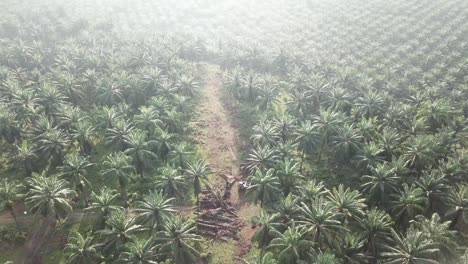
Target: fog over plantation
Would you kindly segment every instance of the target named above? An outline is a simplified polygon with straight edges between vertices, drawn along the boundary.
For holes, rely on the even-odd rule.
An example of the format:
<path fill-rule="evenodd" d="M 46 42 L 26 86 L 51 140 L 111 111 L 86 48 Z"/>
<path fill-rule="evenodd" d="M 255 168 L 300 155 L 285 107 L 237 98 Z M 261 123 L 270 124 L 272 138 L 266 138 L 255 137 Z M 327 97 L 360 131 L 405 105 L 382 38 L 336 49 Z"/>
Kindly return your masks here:
<path fill-rule="evenodd" d="M 0 0 L 0 263 L 121 263 L 210 264 L 227 263 L 274 264 L 330 264 L 387 263 L 391 264 L 468 263 L 468 202 L 468 1 L 460 0 L 296 0 L 218 0 L 171 0 L 167 1 L 89 0 Z"/>

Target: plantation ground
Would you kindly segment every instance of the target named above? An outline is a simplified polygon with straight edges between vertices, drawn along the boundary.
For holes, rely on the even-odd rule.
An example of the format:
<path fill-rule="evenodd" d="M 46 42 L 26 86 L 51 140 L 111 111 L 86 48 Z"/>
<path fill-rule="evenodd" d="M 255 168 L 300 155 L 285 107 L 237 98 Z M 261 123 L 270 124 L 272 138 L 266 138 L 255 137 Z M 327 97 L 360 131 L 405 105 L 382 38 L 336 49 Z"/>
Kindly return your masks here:
<path fill-rule="evenodd" d="M 215 188 L 224 188 L 225 181 L 220 175 L 229 175 L 241 180 L 240 169 L 240 161 L 238 128 L 234 125 L 235 117 L 231 111 L 226 108 L 226 102 L 223 102 L 223 92 L 222 73 L 218 65 L 207 64 L 202 66 L 204 79 L 203 98 L 201 101 L 200 111 L 198 115 L 196 138 L 201 146 L 202 153 L 206 156 L 212 170 L 213 174 L 210 178 L 210 185 Z M 230 259 L 232 263 L 236 263 L 236 257 L 241 257 L 250 251 L 251 245 L 251 239 L 256 230 L 249 224 L 250 218 L 258 213 L 259 208 L 251 203 L 245 201 L 244 197 L 238 193 L 238 185 L 236 182 L 232 188 L 230 199 L 231 204 L 237 209 L 240 219 L 244 224 L 239 233 L 239 241 L 222 243 L 213 247 L 229 248 L 231 244 L 235 246 L 234 251 L 214 250 L 211 251 L 216 254 L 221 254 L 224 256 L 213 256 L 213 262 L 217 259 Z M 226 256 L 226 252 L 231 252 L 233 256 Z"/>

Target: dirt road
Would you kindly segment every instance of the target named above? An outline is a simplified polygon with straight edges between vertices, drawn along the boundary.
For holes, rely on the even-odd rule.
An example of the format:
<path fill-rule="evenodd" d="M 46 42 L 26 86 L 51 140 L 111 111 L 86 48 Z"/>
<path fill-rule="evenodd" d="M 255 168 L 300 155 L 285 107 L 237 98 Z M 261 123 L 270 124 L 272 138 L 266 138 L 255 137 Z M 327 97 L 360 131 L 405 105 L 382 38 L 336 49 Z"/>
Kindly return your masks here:
<path fill-rule="evenodd" d="M 225 182 L 221 175 L 228 175 L 240 180 L 239 142 L 237 129 L 234 124 L 232 115 L 223 103 L 223 94 L 222 73 L 218 65 L 203 65 L 204 87 L 202 91 L 203 97 L 197 124 L 200 142 L 203 151 L 213 172 L 213 176 L 210 180 L 210 185 L 223 188 Z M 258 211 L 257 207 L 244 201 L 243 197 L 238 194 L 238 183 L 236 182 L 232 188 L 230 199 L 231 205 L 237 210 L 239 218 L 243 224 L 238 233 L 239 239 L 236 243 L 235 255 L 240 258 L 250 251 L 251 243 L 251 239 L 255 231 L 248 222 L 251 216 L 255 215 Z M 234 258 L 232 264 L 237 262 Z"/>

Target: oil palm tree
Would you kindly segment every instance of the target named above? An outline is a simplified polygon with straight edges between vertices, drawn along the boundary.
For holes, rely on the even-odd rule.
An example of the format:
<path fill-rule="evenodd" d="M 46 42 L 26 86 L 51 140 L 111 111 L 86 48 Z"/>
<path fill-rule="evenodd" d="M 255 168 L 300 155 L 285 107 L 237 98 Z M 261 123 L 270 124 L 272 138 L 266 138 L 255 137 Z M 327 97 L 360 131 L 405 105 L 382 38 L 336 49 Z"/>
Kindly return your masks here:
<path fill-rule="evenodd" d="M 452 217 L 452 221 L 449 228 L 457 228 L 461 231 L 468 218 L 468 185 L 464 184 L 458 184 L 449 190 L 446 200 L 446 204 L 449 208 L 446 214 L 446 216 Z"/>
<path fill-rule="evenodd" d="M 184 130 L 186 127 L 184 123 L 185 118 L 184 117 L 184 113 L 179 112 L 175 107 L 173 107 L 167 111 L 166 114 L 161 116 L 162 121 L 165 126 L 163 128 L 167 130 L 168 132 L 173 133 L 178 133 L 183 134 Z"/>
<path fill-rule="evenodd" d="M 240 100 L 243 94 L 243 71 L 241 67 L 237 66 L 225 75 L 224 81 L 224 85 L 227 89 L 229 93 L 234 99 L 239 100 Z M 253 77 L 252 80 L 253 82 Z"/>
<path fill-rule="evenodd" d="M 329 252 L 321 252 L 314 256 L 313 260 L 314 262 L 312 263 L 321 264 L 337 264 L 341 263 L 341 259 L 340 261 L 333 253 Z"/>
<path fill-rule="evenodd" d="M 96 91 L 96 98 L 102 103 L 108 105 L 113 105 L 123 99 L 123 89 L 122 85 L 116 82 L 106 82 L 102 84 L 101 84 Z"/>
<path fill-rule="evenodd" d="M 199 91 L 199 84 L 196 80 L 195 77 L 189 75 L 183 74 L 179 79 L 176 86 L 183 95 L 189 97 L 193 97 L 191 98 L 198 96 Z"/>
<path fill-rule="evenodd" d="M 431 263 L 435 264 L 439 262 L 434 259 L 438 251 L 436 243 L 432 241 L 426 239 L 425 235 L 421 231 L 416 231 L 408 232 L 405 237 L 400 235 L 393 230 L 392 229 L 392 234 L 394 245 L 389 246 L 385 246 L 386 249 L 382 256 L 386 258 L 386 263 L 393 264 L 399 263 L 412 264 L 427 263 Z"/>
<path fill-rule="evenodd" d="M 252 241 L 257 243 L 261 251 L 260 255 L 263 255 L 265 249 L 273 238 L 271 231 L 273 230 L 277 230 L 281 227 L 281 223 L 279 221 L 279 215 L 275 213 L 269 214 L 265 210 L 261 210 L 259 214 L 251 218 L 252 223 L 258 227 L 253 237 L 252 236 Z"/>
<path fill-rule="evenodd" d="M 428 203 L 427 208 L 427 212 L 431 215 L 434 210 L 434 203 L 441 203 L 446 194 L 448 188 L 447 183 L 445 176 L 441 173 L 436 171 L 432 171 L 431 173 L 425 172 L 422 177 L 421 177 L 414 183 L 423 190 Z"/>
<path fill-rule="evenodd" d="M 172 147 L 173 142 L 175 138 L 175 134 L 173 134 L 165 130 L 160 128 L 156 128 L 155 132 L 155 136 L 156 140 L 158 143 L 158 156 L 163 160 L 161 161 L 166 161 L 169 153 Z"/>
<path fill-rule="evenodd" d="M 117 179 L 120 189 L 121 196 L 124 202 L 124 206 L 126 207 L 128 206 L 127 199 L 127 187 L 130 176 L 134 169 L 129 163 L 129 157 L 122 152 L 116 152 L 110 154 L 104 158 L 104 160 L 102 163 L 103 168 L 101 171 L 102 175 L 106 177 L 109 176 Z"/>
<path fill-rule="evenodd" d="M 356 154 L 361 147 L 361 144 L 363 140 L 363 136 L 359 134 L 353 125 L 344 124 L 342 127 L 338 127 L 336 131 L 336 135 L 332 137 L 332 147 L 335 151 L 337 158 L 342 161 L 347 162 Z"/>
<path fill-rule="evenodd" d="M 314 148 L 318 145 L 320 138 L 320 134 L 316 127 L 312 125 L 311 121 L 306 121 L 300 124 L 295 133 L 295 138 L 298 143 L 298 149 L 301 153 L 301 158 L 300 173 L 304 172 L 303 171 L 303 165 L 306 153 L 308 155 L 314 152 Z"/>
<path fill-rule="evenodd" d="M 293 132 L 296 128 L 296 124 L 295 126 L 297 120 L 291 116 L 287 114 L 282 114 L 282 115 L 274 119 L 273 124 L 276 129 L 279 133 L 280 137 L 284 143 L 285 142 L 291 137 L 291 136 Z"/>
<path fill-rule="evenodd" d="M 155 241 L 158 246 L 159 251 L 171 257 L 175 264 L 194 263 L 200 256 L 200 252 L 193 247 L 193 243 L 201 240 L 201 237 L 195 234 L 195 227 L 193 222 L 187 221 L 182 218 L 172 218 L 164 225 L 162 230 L 155 234 Z"/>
<path fill-rule="evenodd" d="M 294 221 L 291 224 L 283 234 L 273 229 L 271 231 L 272 235 L 275 237 L 270 243 L 267 249 L 277 253 L 279 263 L 301 263 L 298 261 L 305 261 L 308 257 L 308 253 L 313 250 L 315 243 L 309 240 L 308 237 L 309 230 L 306 226 L 298 225 L 297 227 Z"/>
<path fill-rule="evenodd" d="M 70 144 L 70 140 L 66 132 L 58 128 L 52 128 L 40 136 L 37 140 L 37 147 L 38 151 L 45 155 L 45 156 L 49 158 L 49 161 L 52 166 L 59 166 L 63 164 L 63 158 L 66 151 Z"/>
<path fill-rule="evenodd" d="M 107 219 L 112 211 L 121 209 L 121 206 L 116 204 L 116 199 L 120 196 L 116 190 L 111 189 L 104 187 L 99 194 L 92 192 L 92 201 L 91 205 L 84 210 L 92 210 L 98 212 L 97 221 L 97 228 L 104 228 Z"/>
<path fill-rule="evenodd" d="M 192 181 L 193 185 L 194 195 L 196 196 L 196 200 L 197 212 L 199 209 L 199 196 L 202 191 L 202 185 L 204 185 L 208 184 L 208 176 L 210 172 L 210 170 L 207 164 L 204 160 L 200 159 L 191 159 L 187 164 L 187 168 L 185 169 L 185 173 L 186 177 L 190 179 Z"/>
<path fill-rule="evenodd" d="M 78 232 L 74 232 L 69 238 L 67 243 L 64 248 L 65 263 L 70 264 L 82 264 L 93 263 L 100 259 L 101 257 L 99 253 L 98 247 L 94 240 L 94 236 L 83 236 Z"/>
<path fill-rule="evenodd" d="M 128 137 L 130 134 L 134 129 L 134 127 L 132 123 L 125 120 L 119 120 L 113 124 L 111 128 L 106 129 L 105 136 L 105 140 L 107 145 L 112 147 L 114 150 L 118 151 L 122 151 L 126 149 L 128 144 L 127 141 Z"/>
<path fill-rule="evenodd" d="M 188 188 L 188 184 L 185 177 L 176 169 L 169 166 L 166 166 L 160 169 L 160 173 L 155 177 L 155 186 L 158 190 L 162 190 L 164 194 L 170 197 L 179 198 L 184 197 L 185 194 Z"/>
<path fill-rule="evenodd" d="M 428 166 L 435 160 L 436 154 L 434 151 L 434 147 L 436 144 L 431 136 L 419 136 L 409 139 L 404 145 L 404 150 L 402 156 L 410 167 L 416 169 L 419 173 Z"/>
<path fill-rule="evenodd" d="M 102 129 L 112 129 L 118 121 L 122 119 L 123 118 L 122 113 L 115 107 L 117 106 L 103 106 L 103 107 L 96 110 L 96 124 L 97 122 L 99 128 Z"/>
<path fill-rule="evenodd" d="M 252 141 L 255 145 L 260 146 L 272 146 L 279 138 L 279 134 L 275 127 L 272 123 L 264 121 L 263 121 L 253 127 L 253 132 L 251 138 Z"/>
<path fill-rule="evenodd" d="M 71 130 L 71 136 L 78 144 L 80 148 L 80 153 L 83 155 L 90 155 L 94 147 L 93 143 L 96 133 L 95 129 L 89 121 L 85 121 L 83 120 L 74 124 Z"/>
<path fill-rule="evenodd" d="M 376 208 L 372 208 L 364 214 L 362 218 L 358 220 L 359 224 L 359 227 L 363 230 L 363 234 L 366 238 L 366 248 L 372 259 L 371 258 L 372 263 L 377 263 L 380 256 L 379 248 L 381 248 L 381 245 L 385 245 L 385 240 L 389 235 L 391 230 L 392 222 L 393 224 L 391 217 L 385 212 Z"/>
<path fill-rule="evenodd" d="M 192 107 L 192 103 L 191 98 L 184 96 L 182 96 L 175 94 L 173 99 L 174 103 L 173 103 L 175 111 L 177 111 L 181 113 L 182 114 L 182 118 L 185 119 L 189 116 L 193 108 Z"/>
<path fill-rule="evenodd" d="M 31 146 L 28 142 L 29 141 L 23 141 L 21 145 L 15 145 L 16 150 L 15 154 L 13 158 L 13 162 L 17 164 L 24 169 L 26 177 L 30 177 L 32 172 L 35 171 L 35 167 L 34 162 L 38 157 L 35 148 Z"/>
<path fill-rule="evenodd" d="M 46 176 L 44 172 L 41 174 L 33 173 L 32 177 L 26 179 L 28 190 L 25 196 L 25 201 L 32 212 L 39 214 L 45 217 L 50 221 L 55 224 L 58 219 L 63 218 L 70 212 L 72 211 L 72 204 L 71 199 L 76 196 L 76 192 L 68 188 L 68 182 L 55 176 Z"/>
<path fill-rule="evenodd" d="M 151 151 L 152 145 L 156 145 L 156 141 L 148 139 L 146 134 L 143 130 L 135 129 L 128 134 L 125 138 L 125 142 L 128 148 L 123 152 L 131 157 L 135 166 L 137 172 L 143 179 L 145 169 L 147 168 L 150 162 L 150 158 L 158 159 L 157 155 Z"/>
<path fill-rule="evenodd" d="M 288 101 L 288 105 L 291 110 L 296 117 L 305 118 L 306 114 L 310 112 L 311 104 L 312 97 L 310 93 L 308 92 L 298 90 L 294 90 L 290 93 L 290 97 Z"/>
<path fill-rule="evenodd" d="M 315 179 L 313 179 L 306 182 L 306 183 L 302 185 L 297 187 L 297 190 L 298 196 L 303 197 L 303 202 L 310 204 L 315 200 L 324 196 L 329 193 L 329 190 L 327 189 L 322 181 L 318 181 Z"/>
<path fill-rule="evenodd" d="M 304 178 L 299 172 L 298 164 L 287 159 L 286 161 L 278 163 L 275 168 L 275 172 L 279 179 L 281 188 L 285 196 L 292 192 L 300 183 Z"/>
<path fill-rule="evenodd" d="M 442 127 L 448 125 L 450 119 L 454 112 L 452 109 L 450 101 L 447 99 L 438 99 L 434 100 L 423 102 L 418 110 L 417 117 L 423 119 L 433 132 L 435 132 Z"/>
<path fill-rule="evenodd" d="M 16 119 L 16 117 L 15 113 L 11 111 L 5 106 L 0 105 L 0 136 L 4 139 L 9 143 L 12 144 L 15 140 L 19 138 L 21 129 L 20 124 Z"/>
<path fill-rule="evenodd" d="M 146 85 L 150 92 L 151 91 L 156 91 L 161 85 L 161 83 L 164 78 L 164 76 L 160 68 L 149 66 L 151 67 L 145 67 L 141 69 L 142 76 L 142 80 Z"/>
<path fill-rule="evenodd" d="M 276 150 L 271 148 L 267 146 L 263 146 L 265 147 L 260 147 L 252 150 L 249 154 L 247 158 L 247 168 L 250 172 L 254 173 L 257 171 L 265 171 L 271 168 L 274 164 L 278 157 L 276 153 Z"/>
<path fill-rule="evenodd" d="M 363 209 L 366 207 L 365 200 L 358 191 L 352 190 L 349 188 L 345 188 L 343 184 L 339 184 L 338 188 L 334 188 L 328 193 L 327 198 L 332 204 L 334 204 L 336 209 L 341 216 L 343 216 L 343 223 L 351 219 L 356 219 L 364 214 Z"/>
<path fill-rule="evenodd" d="M 369 196 L 369 200 L 375 203 L 380 204 L 387 204 L 389 196 L 397 190 L 397 186 L 400 180 L 399 178 L 389 166 L 389 165 L 385 163 L 383 164 L 378 164 L 376 168 L 372 167 L 370 168 L 371 174 L 362 176 L 363 184 L 362 183 L 363 192 Z"/>
<path fill-rule="evenodd" d="M 39 112 L 39 100 L 36 93 L 31 89 L 23 89 L 19 91 L 11 100 L 11 104 L 15 107 L 15 111 L 22 120 L 26 120 L 30 124 L 32 121 Z"/>
<path fill-rule="evenodd" d="M 277 88 L 274 84 L 274 82 L 269 81 L 265 81 L 262 85 L 261 83 L 257 89 L 257 91 L 258 95 L 256 99 L 256 104 L 259 110 L 264 111 L 270 108 L 276 96 L 277 92 Z"/>
<path fill-rule="evenodd" d="M 381 162 L 382 162 L 384 157 L 383 156 L 384 150 L 381 146 L 377 145 L 374 141 L 369 143 L 363 144 L 356 154 L 353 158 L 358 168 L 364 171 L 370 167 L 368 166 L 376 166 Z"/>
<path fill-rule="evenodd" d="M 139 109 L 140 113 L 135 115 L 134 118 L 135 125 L 140 129 L 144 131 L 148 131 L 149 135 L 153 134 L 155 130 L 155 128 L 162 125 L 161 121 L 158 117 L 156 110 L 152 107 L 145 106 L 141 106 Z"/>
<path fill-rule="evenodd" d="M 0 183 L 0 210 L 8 210 L 11 215 L 12 216 L 18 230 L 19 230 L 19 224 L 17 220 L 17 216 L 14 207 L 16 203 L 21 200 L 21 196 L 20 191 L 21 193 L 22 186 L 19 182 L 12 180 L 4 179 Z"/>
<path fill-rule="evenodd" d="M 352 105 L 350 101 L 352 99 L 348 91 L 344 89 L 340 88 L 335 88 L 330 91 L 330 93 L 327 97 L 326 102 L 329 108 L 335 111 L 349 112 L 349 110 Z"/>
<path fill-rule="evenodd" d="M 103 248 L 104 252 L 113 252 L 122 250 L 125 244 L 134 240 L 135 236 L 138 232 L 144 231 L 143 226 L 136 224 L 136 218 L 129 216 L 128 212 L 124 209 L 118 209 L 111 212 L 111 213 L 106 221 L 106 228 L 96 232 L 104 239 Z"/>
<path fill-rule="evenodd" d="M 119 259 L 116 263 L 129 264 L 157 264 L 157 255 L 156 248 L 153 237 L 148 239 L 136 239 L 133 241 L 127 243 L 124 248 L 122 253 L 120 253 Z"/>
<path fill-rule="evenodd" d="M 385 107 L 385 98 L 382 92 L 374 90 L 370 90 L 368 91 L 364 91 L 362 96 L 359 97 L 355 105 L 358 109 L 358 113 L 363 117 L 368 118 L 372 117 L 377 116 L 383 112 Z"/>
<path fill-rule="evenodd" d="M 172 144 L 171 149 L 169 152 L 170 161 L 177 166 L 183 169 L 186 169 L 187 162 L 190 158 L 193 153 L 192 146 L 185 142 L 179 142 L 181 143 Z"/>
<path fill-rule="evenodd" d="M 76 190 L 82 199 L 86 208 L 88 204 L 86 193 L 86 188 L 91 188 L 91 184 L 87 178 L 89 169 L 95 164 L 89 162 L 88 158 L 74 154 L 66 156 L 63 166 L 58 167 L 59 175 L 67 179 L 71 185 L 72 189 Z"/>
<path fill-rule="evenodd" d="M 84 116 L 83 113 L 80 108 L 79 108 L 75 106 L 71 106 L 66 104 L 59 107 L 56 116 L 58 126 L 66 131 L 70 131 L 71 127 L 75 124 L 81 121 L 86 120 L 87 116 Z"/>
<path fill-rule="evenodd" d="M 334 253 L 338 258 L 344 261 L 341 263 L 352 264 L 365 263 L 369 263 L 368 257 L 363 253 L 363 251 L 366 241 L 362 234 L 355 233 L 349 232 L 351 233 L 346 234 L 343 239 L 334 240 L 334 243 L 330 246 Z M 336 257 L 334 261 L 337 261 Z"/>
<path fill-rule="evenodd" d="M 286 225 L 290 223 L 293 219 L 297 219 L 297 218 L 300 214 L 299 206 L 301 199 L 295 195 L 291 193 L 290 193 L 274 205 L 273 204 L 272 209 L 277 215 L 278 213 L 278 219 L 282 224 Z"/>
<path fill-rule="evenodd" d="M 409 221 L 413 219 L 418 213 L 422 213 L 427 202 L 427 200 L 424 196 L 424 191 L 414 185 L 407 185 L 405 182 L 401 191 L 397 194 L 393 194 L 393 212 L 398 220 L 397 221 L 404 230 L 405 230 Z"/>
<path fill-rule="evenodd" d="M 416 220 L 412 226 L 412 227 L 422 232 L 423 236 L 425 236 L 427 240 L 435 242 L 439 250 L 438 253 L 438 258 L 441 262 L 448 263 L 453 262 L 459 255 L 457 251 L 459 250 L 459 246 L 456 242 L 456 231 L 449 229 L 450 221 L 443 221 L 440 216 L 435 212 L 430 218 L 426 218 L 420 215 L 416 216 Z"/>
<path fill-rule="evenodd" d="M 49 83 L 45 82 L 43 82 L 39 90 L 38 96 L 39 102 L 43 108 L 46 115 L 49 116 L 54 114 L 57 113 L 58 108 L 65 103 L 66 97 L 62 94 L 63 93 L 54 86 Z"/>
<path fill-rule="evenodd" d="M 385 156 L 386 156 L 388 160 L 392 159 L 395 153 L 395 151 L 401 139 L 399 134 L 397 130 L 385 127 L 382 131 L 382 132 L 379 136 L 379 141 L 381 145 L 382 145 L 385 152 Z"/>
<path fill-rule="evenodd" d="M 320 144 L 318 156 L 318 162 L 320 162 L 323 150 L 328 144 L 329 140 L 336 132 L 337 127 L 342 123 L 342 119 L 338 112 L 334 112 L 330 110 L 320 110 L 319 114 L 313 116 L 313 126 L 315 126 L 320 135 Z"/>
<path fill-rule="evenodd" d="M 261 207 L 263 207 L 266 201 L 268 203 L 278 196 L 278 192 L 281 192 L 280 187 L 280 183 L 278 178 L 275 174 L 273 169 L 270 169 L 265 172 L 261 171 L 257 171 L 252 175 L 247 178 L 247 181 L 251 184 L 247 190 L 247 195 L 253 195 L 253 200 L 255 204 L 259 202 Z"/>
<path fill-rule="evenodd" d="M 175 198 L 168 198 L 161 192 L 152 191 L 147 195 L 145 195 L 141 201 L 136 202 L 134 211 L 137 217 L 137 220 L 144 224 L 148 224 L 150 229 L 151 234 L 154 228 L 161 229 L 165 222 L 166 221 L 173 216 L 176 211 L 173 206 L 172 203 Z"/>
<path fill-rule="evenodd" d="M 347 230 L 341 226 L 341 222 L 339 220 L 340 215 L 337 211 L 335 205 L 330 202 L 321 198 L 319 198 L 314 200 L 310 206 L 302 202 L 300 208 L 301 213 L 300 218 L 300 222 L 309 228 L 314 233 L 313 240 L 314 243 L 317 248 L 321 248 L 323 241 L 324 237 L 331 237 L 331 235 L 335 236 L 338 231 L 343 230 Z"/>
<path fill-rule="evenodd" d="M 287 140 L 285 141 L 281 141 L 276 143 L 275 148 L 277 150 L 280 160 L 284 162 L 287 160 L 291 160 L 295 158 L 297 149 L 297 143 L 292 140 Z"/>

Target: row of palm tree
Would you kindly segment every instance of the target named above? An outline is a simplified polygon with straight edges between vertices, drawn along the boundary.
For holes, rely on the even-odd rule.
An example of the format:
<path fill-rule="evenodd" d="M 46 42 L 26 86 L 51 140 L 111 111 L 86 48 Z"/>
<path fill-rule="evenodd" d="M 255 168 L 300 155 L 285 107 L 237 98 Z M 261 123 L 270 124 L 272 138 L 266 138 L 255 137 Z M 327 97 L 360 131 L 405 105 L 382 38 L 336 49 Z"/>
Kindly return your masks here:
<path fill-rule="evenodd" d="M 240 108 L 257 112 L 247 117 L 240 117 L 244 122 L 256 123 L 249 132 L 250 142 L 244 163 L 248 184 L 247 195 L 264 209 L 252 222 L 258 227 L 254 239 L 261 251 L 256 263 L 451 263 L 464 259 L 465 245 L 462 237 L 467 222 L 463 218 L 467 210 L 467 183 L 463 176 L 466 162 L 464 150 L 466 144 L 464 102 L 466 91 L 456 84 L 448 91 L 442 87 L 411 86 L 395 88 L 389 79 L 387 85 L 358 73 L 353 67 L 344 69 L 323 64 L 296 65 L 292 57 L 283 53 L 283 63 L 273 62 L 282 72 L 239 61 L 228 67 L 224 77 L 226 91 Z M 447 96 L 454 91 L 459 97 Z"/>
<path fill-rule="evenodd" d="M 5 176 L 0 185 L 0 206 L 11 214 L 19 230 L 31 231 L 22 221 L 22 217 L 34 217 L 54 229 L 59 229 L 58 224 L 83 219 L 82 228 L 68 236 L 66 227 L 60 234 L 64 248 L 63 260 L 67 263 L 96 263 L 111 262 L 134 263 L 192 263 L 200 257 L 199 237 L 196 232 L 194 223 L 177 214 L 177 206 L 195 203 L 199 208 L 199 196 L 206 185 L 210 171 L 207 162 L 199 157 L 191 137 L 189 125 L 199 96 L 200 72 L 195 63 L 207 56 L 203 41 L 184 36 L 174 37 L 160 36 L 144 40 L 127 38 L 83 23 L 64 23 L 62 30 L 56 30 L 45 18 L 35 17 L 41 30 L 33 38 L 28 30 L 20 30 L 1 40 L 4 45 L 0 48 L 0 144 L 5 161 L 1 171 Z M 27 211 L 35 215 L 18 217 L 16 205 L 25 203 Z"/>
<path fill-rule="evenodd" d="M 306 184 L 300 185 L 294 192 L 285 197 L 278 198 L 275 203 L 271 203 L 257 216 L 252 219 L 253 224 L 259 226 L 252 241 L 257 242 L 262 254 L 269 252 L 273 253 L 273 257 L 281 263 L 285 262 L 296 263 L 300 260 L 309 261 L 324 252 L 334 253 L 336 258 L 348 263 L 378 263 L 378 261 L 386 261 L 398 263 L 424 257 L 430 262 L 439 263 L 453 262 L 463 250 L 462 245 L 458 244 L 456 239 L 458 231 L 453 229 L 454 220 L 450 221 L 443 220 L 438 213 L 434 213 L 427 218 L 416 214 L 425 212 L 422 204 L 423 196 L 413 197 L 415 190 L 408 190 L 407 186 L 403 192 L 414 191 L 410 194 L 402 194 L 395 201 L 387 212 L 385 207 L 380 208 L 368 206 L 364 195 L 340 185 L 330 190 L 324 187 L 323 183 L 313 180 Z M 405 223 L 411 224 L 404 229 L 401 225 Z M 251 190 L 257 190 L 257 186 L 253 185 Z M 453 208 L 459 208 L 453 204 Z M 401 218 L 406 215 L 406 219 Z"/>
<path fill-rule="evenodd" d="M 151 232 L 149 237 L 143 237 L 136 235 L 146 230 L 143 226 L 138 224 L 134 218 L 129 217 L 127 212 L 118 208 L 110 216 L 106 223 L 106 227 L 96 232 L 96 236 L 89 234 L 84 236 L 78 232 L 74 233 L 69 239 L 69 243 L 65 246 L 64 251 L 66 259 L 66 263 L 99 263 L 105 261 L 114 261 L 117 263 L 159 263 L 167 259 L 172 259 L 174 263 L 192 263 L 199 258 L 200 252 L 191 245 L 201 239 L 194 231 L 194 224 L 177 217 L 170 217 L 165 223 L 157 232 Z"/>

